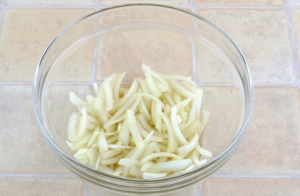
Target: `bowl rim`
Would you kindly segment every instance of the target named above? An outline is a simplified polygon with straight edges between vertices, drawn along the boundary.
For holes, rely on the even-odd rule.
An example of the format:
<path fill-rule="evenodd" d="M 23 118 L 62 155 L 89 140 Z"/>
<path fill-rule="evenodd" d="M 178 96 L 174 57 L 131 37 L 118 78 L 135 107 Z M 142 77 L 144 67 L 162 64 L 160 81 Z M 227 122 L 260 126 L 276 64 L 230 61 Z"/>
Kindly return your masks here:
<path fill-rule="evenodd" d="M 210 167 L 216 163 L 227 154 L 233 154 L 232 150 L 236 150 L 235 149 L 238 143 L 240 143 L 242 137 L 247 127 L 250 120 L 253 108 L 254 102 L 254 87 L 251 74 L 250 69 L 246 60 L 243 54 L 235 42 L 222 30 L 214 24 L 203 17 L 189 11 L 174 7 L 166 5 L 147 3 L 136 3 L 132 4 L 127 4 L 108 7 L 99 10 L 85 16 L 77 20 L 68 26 L 59 33 L 55 37 L 46 48 L 41 57 L 36 68 L 34 77 L 33 86 L 33 100 L 34 112 L 41 131 L 43 135 L 51 146 L 58 152 L 70 161 L 91 172 L 99 174 L 99 177 L 106 177 L 112 179 L 129 182 L 141 183 L 158 182 L 164 182 L 178 179 L 184 177 L 188 177 L 201 174 L 201 171 L 205 169 Z M 88 18 L 103 12 L 120 8 L 131 7 L 136 7 L 134 6 L 156 7 L 165 8 L 184 13 L 204 22 L 212 27 L 225 37 L 238 53 L 243 61 L 247 79 L 247 83 L 244 90 L 246 100 L 244 108 L 244 117 L 240 127 L 237 133 L 231 143 L 227 147 L 227 148 L 220 153 L 209 161 L 203 165 L 185 173 L 177 175 L 167 177 L 160 179 L 150 180 L 127 178 L 109 174 L 104 172 L 99 171 L 81 163 L 63 152 L 55 143 L 47 131 L 47 129 L 44 124 L 42 115 L 39 110 L 39 107 L 41 103 L 40 99 L 44 83 L 40 84 L 39 75 L 42 65 L 43 61 L 46 56 L 48 52 L 61 36 L 78 24 Z"/>

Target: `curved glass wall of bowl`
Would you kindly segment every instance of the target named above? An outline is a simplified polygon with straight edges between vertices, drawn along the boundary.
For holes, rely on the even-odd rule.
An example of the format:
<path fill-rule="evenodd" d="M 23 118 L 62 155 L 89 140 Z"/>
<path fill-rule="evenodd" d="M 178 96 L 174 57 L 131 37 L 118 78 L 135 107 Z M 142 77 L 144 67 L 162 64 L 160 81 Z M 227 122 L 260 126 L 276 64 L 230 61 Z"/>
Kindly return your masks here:
<path fill-rule="evenodd" d="M 190 13 L 169 7 L 154 5 L 131 5 L 105 9 L 90 15 L 76 23 L 61 33 L 50 45 L 43 56 L 37 69 L 34 88 L 35 94 L 35 110 L 42 132 L 57 156 L 73 171 L 88 180 L 108 188 L 130 193 L 153 193 L 164 192 L 185 187 L 201 179 L 210 174 L 223 164 L 233 153 L 247 125 L 253 104 L 253 90 L 250 74 L 245 60 L 233 42 L 215 26 L 204 19 Z M 68 93 L 72 91 L 85 100 L 86 95 L 92 93 L 92 82 L 100 83 L 114 73 L 127 72 L 125 83 L 130 83 L 133 78 L 142 77 L 141 66 L 143 62 L 156 71 L 168 74 L 175 74 L 192 77 L 193 81 L 204 89 L 203 108 L 211 112 L 210 121 L 201 139 L 201 145 L 212 151 L 214 157 L 203 166 L 183 175 L 156 181 L 148 181 L 122 178 L 105 174 L 80 163 L 72 157 L 72 153 L 66 144 L 68 120 L 70 114 L 78 109 L 69 103 Z"/>

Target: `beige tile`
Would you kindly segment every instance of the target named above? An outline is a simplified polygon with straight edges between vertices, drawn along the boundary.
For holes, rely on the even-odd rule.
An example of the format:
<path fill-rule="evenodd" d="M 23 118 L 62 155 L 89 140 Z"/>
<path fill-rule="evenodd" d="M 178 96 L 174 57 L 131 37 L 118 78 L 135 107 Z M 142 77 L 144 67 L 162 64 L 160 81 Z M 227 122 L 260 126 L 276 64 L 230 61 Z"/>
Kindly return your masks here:
<path fill-rule="evenodd" d="M 295 39 L 297 48 L 298 56 L 298 65 L 300 65 L 300 9 L 293 9 L 292 12 L 292 18 L 293 22 L 294 30 Z M 300 2 L 299 0 L 299 4 L 300 6 Z"/>
<path fill-rule="evenodd" d="M 300 162 L 298 155 L 300 152 L 299 138 L 300 140 L 300 93 L 298 88 L 294 87 L 290 87 L 274 88 L 276 87 L 264 88 L 256 88 L 255 106 L 253 111 L 252 118 L 243 138 L 241 144 L 233 156 L 217 173 L 222 174 L 270 174 L 274 175 L 287 174 L 291 175 L 300 174 L 299 166 Z"/>
<path fill-rule="evenodd" d="M 54 0 L 6 0 L 6 4 L 11 5 L 92 5 L 96 3 L 96 0 L 74 0 L 66 0 L 62 1 L 56 0 L 52 1 Z"/>
<path fill-rule="evenodd" d="M 51 134 L 54 139 L 61 149 L 62 149 L 66 152 L 71 156 L 74 154 L 66 144 L 66 141 L 68 137 L 68 126 L 69 118 L 72 112 L 77 112 L 78 108 L 72 104 L 69 100 L 69 93 L 70 91 L 74 92 L 77 96 L 85 101 L 86 95 L 91 94 L 91 89 L 87 86 L 81 86 L 71 85 L 73 86 L 65 85 L 51 85 L 48 92 L 50 96 L 46 99 L 45 104 L 46 106 L 44 112 L 44 118 L 47 119 L 47 130 L 51 130 Z"/>
<path fill-rule="evenodd" d="M 235 70 L 234 65 L 228 61 L 224 60 L 222 56 L 214 51 L 214 49 L 213 49 L 208 46 L 202 41 L 201 41 L 194 39 L 196 54 L 196 76 L 198 81 L 202 83 L 226 83 L 231 84 L 235 83 L 235 79 L 233 76 L 237 74 L 231 70 Z"/>
<path fill-rule="evenodd" d="M 39 195 L 48 196 L 68 196 L 66 195 L 82 196 L 84 191 L 83 182 L 77 178 L 41 178 L 19 177 L 0 177 L 0 195 L 12 196 L 16 195 L 29 196 L 41 196 Z"/>
<path fill-rule="evenodd" d="M 118 73 L 123 71 L 127 71 L 127 79 L 136 77 L 142 75 L 141 66 L 143 62 L 155 70 L 164 73 L 170 73 L 188 76 L 192 75 L 192 55 L 191 44 L 189 40 L 185 35 L 172 31 L 170 31 L 153 27 L 143 27 L 145 28 L 133 29 L 124 29 L 108 33 L 100 39 L 97 68 L 97 79 L 103 79 L 115 73 Z"/>
<path fill-rule="evenodd" d="M 101 187 L 97 185 L 90 183 L 88 183 L 88 187 L 87 196 L 99 196 L 97 195 L 106 196 L 121 196 L 119 195 L 125 196 L 129 196 L 133 194 L 127 193 L 127 194 L 123 192 L 122 193 L 116 192 L 112 192 L 112 190 L 108 190 Z M 162 196 L 181 196 L 185 195 L 192 196 L 196 196 L 200 195 L 200 187 L 199 183 L 197 183 L 193 185 L 178 191 L 179 190 L 170 193 L 160 194 L 155 194 L 153 195 Z"/>
<path fill-rule="evenodd" d="M 1 115 L 0 122 L 0 153 L 2 158 L 0 160 L 0 173 L 71 173 L 53 154 L 41 134 L 34 115 L 32 97 L 32 86 L 12 85 L 2 86 L 0 88 L 0 117 Z"/>
<path fill-rule="evenodd" d="M 99 196 L 97 195 L 106 196 L 118 196 L 121 195 L 117 192 L 110 190 L 104 188 L 92 183 L 88 183 L 87 190 L 87 196 Z"/>
<path fill-rule="evenodd" d="M 289 35 L 288 25 L 286 13 L 282 10 L 265 10 L 245 9 L 241 10 L 235 9 L 202 9 L 197 11 L 198 14 L 204 17 L 218 26 L 228 34 L 236 43 L 243 52 L 250 67 L 253 77 L 255 83 L 291 83 L 295 82 L 296 78 L 295 68 Z"/>
<path fill-rule="evenodd" d="M 164 196 L 181 196 L 185 195 L 194 196 L 199 196 L 200 194 L 200 185 L 201 184 L 197 183 L 195 184 L 194 184 L 186 188 L 179 190 L 163 195 Z"/>
<path fill-rule="evenodd" d="M 298 6 L 300 5 L 300 1 L 298 0 L 290 0 L 287 2 L 291 5 Z"/>
<path fill-rule="evenodd" d="M 96 0 L 66 0 L 62 1 L 56 0 L 52 1 L 54 0 L 6 0 L 6 4 L 11 5 L 92 5 L 96 3 Z"/>
<path fill-rule="evenodd" d="M 215 0 L 194 0 L 195 5 L 200 5 L 198 6 L 205 5 L 209 5 L 222 6 L 226 5 L 235 6 L 280 6 L 284 5 L 284 0 L 253 0 L 249 1 L 245 0 L 225 0 L 221 1 Z"/>
<path fill-rule="evenodd" d="M 236 134 L 242 120 L 242 116 L 243 112 L 242 109 L 243 105 L 242 100 L 242 95 L 240 91 L 237 87 L 231 86 L 204 86 L 203 89 L 204 90 L 202 108 L 210 112 L 210 117 L 209 122 L 204 132 L 201 137 L 201 145 L 208 150 L 215 156 L 224 151 L 231 143 Z"/>
<path fill-rule="evenodd" d="M 67 58 L 64 58 L 61 62 L 57 63 L 54 63 L 54 67 L 58 67 L 56 69 L 52 69 L 55 71 L 55 75 L 53 77 L 53 81 L 58 82 L 83 82 L 90 81 L 92 78 L 93 63 L 94 57 L 94 53 L 96 38 L 95 38 L 88 40 L 83 43 L 78 47 L 73 50 L 67 56 Z M 53 56 L 50 53 L 49 56 Z"/>
<path fill-rule="evenodd" d="M 31 81 L 33 78 L 36 66 L 43 52 L 52 39 L 64 28 L 72 23 L 79 18 L 92 12 L 94 10 L 88 9 L 6 9 L 4 13 L 3 22 L 1 27 L 0 42 L 0 81 Z M 77 65 L 82 73 L 82 76 L 81 80 L 87 80 L 91 73 L 91 70 L 85 68 L 84 66 Z M 66 76 L 72 75 L 72 72 L 66 72 Z"/>
<path fill-rule="evenodd" d="M 133 3 L 152 3 L 157 4 L 174 5 L 187 5 L 191 4 L 189 2 L 191 1 L 187 0 L 100 0 L 100 4 L 105 5 L 117 5 Z"/>
<path fill-rule="evenodd" d="M 275 179 L 243 178 L 218 178 L 209 178 L 203 181 L 203 196 L 229 196 L 236 195 L 251 196 L 255 195 L 264 196 L 276 195 L 277 196 L 285 195 L 294 196 L 298 196 L 300 193 L 300 179 Z"/>

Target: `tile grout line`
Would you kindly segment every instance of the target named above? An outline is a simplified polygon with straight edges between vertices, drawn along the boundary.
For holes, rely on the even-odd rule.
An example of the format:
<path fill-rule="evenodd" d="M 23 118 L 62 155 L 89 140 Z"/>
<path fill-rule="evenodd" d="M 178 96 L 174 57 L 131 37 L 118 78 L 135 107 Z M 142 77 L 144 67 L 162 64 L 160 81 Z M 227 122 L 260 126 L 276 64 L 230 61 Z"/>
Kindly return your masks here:
<path fill-rule="evenodd" d="M 193 4 L 190 6 L 191 12 L 195 14 L 196 12 L 196 6 Z"/>
<path fill-rule="evenodd" d="M 84 187 L 83 196 L 88 196 L 88 186 L 87 181 L 84 181 Z"/>
<path fill-rule="evenodd" d="M 189 40 L 191 45 L 192 55 L 191 53 L 192 57 L 192 78 L 194 82 L 197 82 L 198 81 L 197 76 L 197 70 L 196 55 L 196 49 L 195 44 L 191 37 L 188 37 Z"/>
<path fill-rule="evenodd" d="M 192 79 L 197 85 L 199 82 L 197 75 L 197 50 L 196 45 L 193 39 L 189 36 L 188 38 L 191 44 L 192 54 Z M 197 25 L 195 21 L 193 19 L 192 21 L 193 25 L 193 28 L 196 32 L 197 30 Z M 195 13 L 196 10 L 193 4 L 191 4 L 190 8 L 193 13 Z M 193 0 L 192 1 L 193 3 Z"/>
<path fill-rule="evenodd" d="M 194 0 L 189 0 L 189 7 L 191 10 L 194 4 Z"/>
<path fill-rule="evenodd" d="M 0 5 L 0 34 L 2 31 L 2 26 L 4 22 L 3 17 L 4 19 L 4 3 L 3 1 Z"/>
<path fill-rule="evenodd" d="M 100 0 L 96 0 L 96 6 L 95 4 L 94 9 L 98 11 L 98 9 L 99 11 L 102 7 L 100 3 Z"/>
<path fill-rule="evenodd" d="M 2 3 L 3 7 L 8 8 L 22 8 L 27 9 L 25 8 L 40 9 L 46 8 L 53 9 L 67 9 L 65 8 L 74 9 L 79 9 L 83 8 L 83 9 L 85 8 L 94 9 L 96 5 L 97 4 L 93 5 L 7 5 L 6 3 Z"/>
<path fill-rule="evenodd" d="M 114 5 L 111 6 L 107 5 L 103 5 L 99 3 L 99 4 L 97 3 L 93 5 L 9 5 L 2 3 L 2 6 L 6 8 L 24 8 L 41 9 L 47 8 L 52 9 L 68 9 L 66 8 L 73 9 L 88 8 L 93 9 L 104 8 L 113 7 Z M 186 8 L 190 8 L 193 6 L 191 5 L 187 6 L 183 5 L 173 5 L 173 7 L 185 9 Z"/>
<path fill-rule="evenodd" d="M 42 174 L 34 173 L 30 174 L 22 173 L 0 173 L 0 177 L 10 177 L 27 178 L 75 178 L 78 177 L 74 174 Z"/>
<path fill-rule="evenodd" d="M 95 41 L 93 54 L 93 58 L 92 69 L 92 75 L 91 82 L 92 84 L 96 82 L 96 78 L 97 66 L 97 61 L 98 47 L 100 40 L 100 38 L 97 38 Z"/>
<path fill-rule="evenodd" d="M 204 196 L 203 191 L 203 186 L 202 181 L 200 181 L 199 186 L 199 196 Z"/>
<path fill-rule="evenodd" d="M 198 6 L 200 5 L 195 5 L 193 6 L 197 9 L 261 9 L 272 10 L 276 9 L 275 10 L 284 8 L 286 6 L 231 6 L 227 5 L 221 6 L 208 5 L 204 5 Z"/>
<path fill-rule="evenodd" d="M 4 82 L 6 81 L 0 81 L 0 85 L 33 85 L 33 81 L 29 81 L 17 82 L 10 81 Z"/>
<path fill-rule="evenodd" d="M 297 76 L 296 79 L 299 87 L 300 75 L 299 64 L 298 53 L 296 43 L 294 27 L 292 19 L 291 7 L 287 7 L 286 10 L 286 12 L 288 20 L 288 25 L 291 42 L 291 45 L 293 54 L 293 58 L 295 65 L 295 69 L 297 73 Z"/>
<path fill-rule="evenodd" d="M 231 175 L 232 174 L 226 175 L 228 174 L 221 175 L 223 174 L 214 174 L 216 175 L 211 175 L 210 178 L 231 178 L 229 179 L 236 178 L 238 179 L 243 178 L 252 178 L 269 179 L 300 179 L 300 175 L 242 175 L 244 174 L 238 175 L 233 174 Z"/>
<path fill-rule="evenodd" d="M 257 87 L 281 87 L 279 88 L 284 87 L 296 87 L 299 85 L 296 83 L 255 83 L 254 86 Z M 196 84 L 199 86 L 226 86 L 224 87 L 229 86 L 235 86 L 235 85 L 231 83 L 219 82 L 221 83 L 217 82 L 198 82 L 197 80 Z"/>
<path fill-rule="evenodd" d="M 210 178 L 261 178 L 272 179 L 272 178 L 279 179 L 277 178 L 284 179 L 300 179 L 300 175 L 263 175 L 248 175 L 240 174 L 242 175 L 236 174 L 214 174 L 216 175 L 211 175 Z M 40 177 L 51 178 L 75 178 L 78 177 L 74 174 L 50 174 L 40 173 L 42 174 L 36 173 L 0 173 L 0 177 L 29 177 L 36 178 Z M 202 184 L 200 183 L 201 186 L 200 187 L 201 189 Z"/>
<path fill-rule="evenodd" d="M 289 0 L 284 0 L 284 3 L 287 7 L 289 4 Z"/>
<path fill-rule="evenodd" d="M 297 82 L 293 83 L 254 83 L 254 86 L 257 87 L 296 87 L 298 86 Z"/>
<path fill-rule="evenodd" d="M 298 85 L 298 83 L 255 83 L 254 86 L 257 87 L 297 87 Z M 94 83 L 91 82 L 93 81 L 88 81 L 86 82 L 53 82 L 52 86 L 53 85 L 74 86 L 77 85 L 85 86 L 89 86 Z M 15 82 L 11 81 L 3 82 L 0 81 L 0 85 L 33 85 L 33 82 L 26 81 L 22 82 Z M 233 86 L 233 84 L 227 83 L 206 83 L 196 82 L 197 85 L 202 86 L 204 85 L 209 86 Z M 194 68 L 195 67 L 193 64 L 193 75 L 195 71 Z M 100 82 L 95 82 L 98 84 Z M 194 74 L 193 77 L 196 77 Z M 96 79 L 94 80 L 96 81 Z"/>
<path fill-rule="evenodd" d="M 69 86 L 91 86 L 92 82 L 91 84 L 91 81 L 87 81 L 89 82 L 54 82 L 50 85 L 54 85 Z"/>
<path fill-rule="evenodd" d="M 112 7 L 112 6 L 103 5 L 98 1 L 93 5 L 7 5 L 4 0 L 1 5 L 2 7 L 7 8 L 53 8 L 57 9 L 72 8 L 90 8 L 95 9 L 99 8 Z M 221 9 L 230 9 L 228 8 L 237 9 L 281 9 L 287 6 L 225 6 L 227 5 L 221 6 L 215 6 L 205 5 L 201 6 L 197 5 L 194 5 L 193 0 L 191 0 L 190 3 L 191 4 L 187 6 L 185 5 L 171 5 L 171 6 L 179 8 L 188 8 L 192 9 L 195 8 L 197 9 L 202 8 Z M 292 6 L 290 5 L 287 7 L 292 8 L 300 8 L 300 6 Z"/>

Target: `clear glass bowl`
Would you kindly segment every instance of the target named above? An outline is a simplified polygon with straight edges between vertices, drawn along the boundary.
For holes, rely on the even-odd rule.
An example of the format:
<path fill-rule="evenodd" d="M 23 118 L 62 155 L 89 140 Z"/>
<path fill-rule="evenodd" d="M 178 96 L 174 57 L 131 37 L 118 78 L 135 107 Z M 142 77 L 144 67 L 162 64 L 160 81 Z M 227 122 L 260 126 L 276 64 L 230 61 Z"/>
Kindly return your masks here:
<path fill-rule="evenodd" d="M 57 157 L 69 168 L 77 174 L 87 180 L 112 190 L 130 194 L 139 193 L 157 194 L 183 188 L 200 180 L 214 172 L 230 158 L 239 144 L 247 126 L 252 109 L 254 98 L 253 86 L 250 72 L 244 57 L 234 42 L 220 29 L 205 19 L 190 12 L 167 6 L 146 4 L 132 4 L 102 9 L 79 20 L 61 32 L 49 45 L 43 55 L 37 67 L 34 82 L 34 106 L 36 117 L 43 135 Z M 204 94 L 202 107 L 211 112 L 211 117 L 208 125 L 201 139 L 201 145 L 212 152 L 214 156 L 204 165 L 181 175 L 155 180 L 147 180 L 123 178 L 104 173 L 82 164 L 73 158 L 72 153 L 66 144 L 67 136 L 67 126 L 69 115 L 77 109 L 68 101 L 69 90 L 84 98 L 87 93 L 92 93 L 92 82 L 99 83 L 115 72 L 128 71 L 127 82 L 134 78 L 142 76 L 141 67 L 143 62 L 155 70 L 164 73 L 192 76 L 193 80 L 204 89 Z"/>

